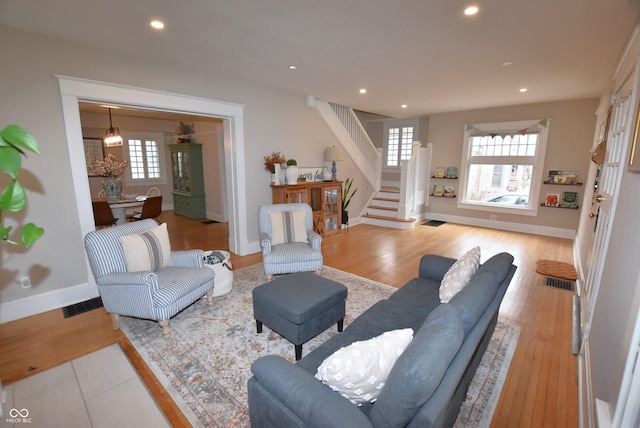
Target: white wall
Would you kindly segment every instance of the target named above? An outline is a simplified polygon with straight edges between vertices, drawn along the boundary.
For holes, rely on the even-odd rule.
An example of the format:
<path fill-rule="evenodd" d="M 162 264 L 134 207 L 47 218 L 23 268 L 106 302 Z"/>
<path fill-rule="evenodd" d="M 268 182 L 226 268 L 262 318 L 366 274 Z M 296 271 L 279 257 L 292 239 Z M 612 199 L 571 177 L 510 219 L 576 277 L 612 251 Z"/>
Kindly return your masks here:
<path fill-rule="evenodd" d="M 136 58 L 129 58 L 50 39 L 0 26 L 0 50 L 12 66 L 3 68 L 3 77 L 0 81 L 0 116 L 3 126 L 13 123 L 23 126 L 36 137 L 42 152 L 40 156 L 30 155 L 24 163 L 20 178 L 27 189 L 29 200 L 28 208 L 17 215 L 9 215 L 7 222 L 33 222 L 45 228 L 45 235 L 29 250 L 2 246 L 0 273 L 0 320 L 6 320 L 2 311 L 18 312 L 23 316 L 31 315 L 31 299 L 39 297 L 52 309 L 76 302 L 68 300 L 71 294 L 77 299 L 88 293 L 67 293 L 69 289 L 85 288 L 90 274 L 87 270 L 70 168 L 57 75 L 72 76 L 212 99 L 245 105 L 244 118 L 245 164 L 242 172 L 246 177 L 247 232 L 249 240 L 258 240 L 256 215 L 259 205 L 270 202 L 269 175 L 263 168 L 263 155 L 280 150 L 290 157 L 295 157 L 301 166 L 322 164 L 323 149 L 336 142 L 314 110 L 305 106 L 303 94 L 288 93 L 228 77 L 198 74 L 163 67 L 161 63 L 142 63 Z M 25 290 L 20 288 L 17 279 L 25 275 L 31 275 L 33 287 Z M 343 160 L 341 168 L 348 172 L 350 163 Z"/>
<path fill-rule="evenodd" d="M 432 168 L 436 166 L 460 166 L 465 125 L 471 123 L 483 123 L 550 118 L 550 125 L 543 174 L 545 178 L 548 170 L 572 170 L 579 171 L 579 180 L 585 182 L 590 167 L 589 150 L 592 145 L 598 99 L 589 99 L 531 104 L 430 115 L 428 142 L 433 144 Z M 517 230 L 545 234 L 554 234 L 573 238 L 578 227 L 580 210 L 560 209 L 539 206 L 539 200 L 533 203 L 539 208 L 537 217 L 531 217 L 498 213 L 496 221 L 490 221 L 489 217 L 497 213 L 491 212 L 457 208 L 456 200 L 444 198 L 429 198 L 428 217 L 445 220 L 454 219 L 458 222 L 498 228 L 513 227 Z M 585 185 L 581 187 L 561 188 L 557 186 L 541 185 L 541 199 L 548 193 L 557 193 L 564 190 L 576 191 L 580 193 L 580 206 L 584 207 Z M 455 182 L 456 192 L 460 187 L 460 182 Z"/>

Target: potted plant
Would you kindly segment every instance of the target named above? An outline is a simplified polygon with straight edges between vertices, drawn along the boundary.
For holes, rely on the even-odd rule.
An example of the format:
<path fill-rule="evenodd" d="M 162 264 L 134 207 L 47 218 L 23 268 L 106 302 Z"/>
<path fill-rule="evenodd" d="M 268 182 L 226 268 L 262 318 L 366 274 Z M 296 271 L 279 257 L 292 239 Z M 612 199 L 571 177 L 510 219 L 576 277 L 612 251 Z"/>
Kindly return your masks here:
<path fill-rule="evenodd" d="M 270 156 L 264 156 L 264 169 L 271 173 L 271 183 L 276 183 L 275 176 L 275 165 L 282 165 L 286 162 L 286 158 L 282 154 L 280 151 L 276 152 L 274 151 Z"/>
<path fill-rule="evenodd" d="M 289 159 L 286 163 L 287 167 L 285 171 L 286 180 L 287 184 L 296 184 L 298 180 L 298 172 L 297 161 L 294 159 Z"/>
<path fill-rule="evenodd" d="M 9 239 L 13 226 L 5 226 L 4 220 L 7 212 L 19 212 L 27 206 L 27 197 L 24 189 L 17 179 L 18 172 L 21 168 L 22 156 L 27 150 L 37 154 L 40 153 L 37 143 L 33 136 L 24 129 L 16 125 L 9 125 L 0 132 L 0 170 L 10 176 L 7 187 L 0 192 L 0 240 L 13 245 L 29 247 L 44 234 L 44 229 L 39 227 L 32 223 L 27 223 L 21 227 L 21 241 Z"/>
<path fill-rule="evenodd" d="M 194 124 L 192 123 L 190 124 L 180 121 L 176 128 L 175 132 L 178 137 L 177 144 L 185 143 L 191 143 L 191 136 L 194 132 Z"/>
<path fill-rule="evenodd" d="M 347 178 L 344 182 L 342 188 L 342 224 L 348 224 L 349 218 L 347 209 L 353 196 L 354 196 L 358 189 L 356 188 L 352 190 L 351 189 L 353 182 L 353 178 Z"/>

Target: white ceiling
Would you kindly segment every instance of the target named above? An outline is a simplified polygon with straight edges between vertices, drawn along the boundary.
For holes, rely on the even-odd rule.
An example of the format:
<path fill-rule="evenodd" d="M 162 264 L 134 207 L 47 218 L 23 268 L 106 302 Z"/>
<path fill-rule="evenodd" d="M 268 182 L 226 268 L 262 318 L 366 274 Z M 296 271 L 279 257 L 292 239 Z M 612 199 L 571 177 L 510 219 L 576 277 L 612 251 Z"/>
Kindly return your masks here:
<path fill-rule="evenodd" d="M 0 24 L 187 69 L 208 73 L 233 76 L 343 104 L 364 111 L 398 117 L 536 102 L 597 97 L 606 89 L 620 57 L 640 15 L 640 0 L 478 0 L 480 11 L 475 17 L 465 17 L 462 12 L 469 3 L 452 0 L 165 0 L 64 0 L 48 1 L 26 0 L 0 0 Z M 153 17 L 167 22 L 163 32 L 153 31 L 148 24 Z M 357 93 L 362 86 L 368 89 L 366 96 Z M 296 71 L 288 70 L 290 63 L 299 67 Z M 523 87 L 529 89 L 525 94 L 518 91 Z"/>

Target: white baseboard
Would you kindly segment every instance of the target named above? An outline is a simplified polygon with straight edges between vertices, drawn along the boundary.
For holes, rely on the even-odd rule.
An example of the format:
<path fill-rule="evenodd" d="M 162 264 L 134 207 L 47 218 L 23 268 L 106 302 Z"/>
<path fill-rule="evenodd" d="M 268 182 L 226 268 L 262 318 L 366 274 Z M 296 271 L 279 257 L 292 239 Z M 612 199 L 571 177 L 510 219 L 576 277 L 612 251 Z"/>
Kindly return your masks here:
<path fill-rule="evenodd" d="M 82 284 L 48 292 L 17 300 L 0 303 L 0 324 L 35 315 L 48 311 L 60 308 L 91 299 L 100 296 L 96 287 L 86 283 Z"/>
<path fill-rule="evenodd" d="M 469 217 L 450 215 L 426 212 L 425 217 L 431 220 L 436 220 L 481 227 L 527 233 L 571 239 L 575 239 L 576 231 L 572 229 L 568 229 L 544 226 L 532 225 L 521 223 L 492 220 Z"/>

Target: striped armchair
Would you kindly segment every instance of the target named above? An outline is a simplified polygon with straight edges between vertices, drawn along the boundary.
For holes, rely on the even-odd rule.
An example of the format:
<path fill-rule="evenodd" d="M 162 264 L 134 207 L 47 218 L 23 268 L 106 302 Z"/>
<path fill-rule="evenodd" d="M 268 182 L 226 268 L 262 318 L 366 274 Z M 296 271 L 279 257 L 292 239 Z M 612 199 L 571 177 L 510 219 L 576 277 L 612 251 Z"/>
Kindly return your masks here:
<path fill-rule="evenodd" d="M 106 311 L 112 315 L 114 331 L 118 329 L 120 315 L 156 320 L 162 328 L 162 333 L 165 339 L 170 338 L 169 319 L 177 313 L 207 293 L 208 305 L 213 304 L 214 271 L 203 266 L 203 250 L 171 251 L 171 266 L 166 266 L 154 271 L 128 272 L 125 255 L 120 239 L 123 236 L 139 234 L 159 226 L 153 219 L 146 219 L 141 221 L 119 225 L 109 228 L 89 232 L 85 237 L 84 242 L 92 272 L 96 281 Z"/>
<path fill-rule="evenodd" d="M 277 204 L 261 206 L 258 213 L 260 240 L 264 270 L 268 280 L 272 278 L 274 274 L 280 274 L 311 271 L 319 273 L 323 266 L 323 256 L 321 250 L 322 237 L 313 230 L 313 214 L 310 206 L 305 203 L 292 203 L 288 204 Z M 304 211 L 305 234 L 303 242 L 286 242 L 274 244 L 270 212 L 295 212 Z"/>

